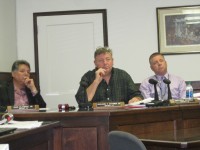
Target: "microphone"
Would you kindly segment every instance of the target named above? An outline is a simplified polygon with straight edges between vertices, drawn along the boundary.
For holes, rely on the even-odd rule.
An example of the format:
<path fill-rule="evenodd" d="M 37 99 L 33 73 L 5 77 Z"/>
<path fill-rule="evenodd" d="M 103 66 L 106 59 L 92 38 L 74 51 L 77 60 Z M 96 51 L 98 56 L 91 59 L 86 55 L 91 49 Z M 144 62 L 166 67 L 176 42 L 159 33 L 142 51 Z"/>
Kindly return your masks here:
<path fill-rule="evenodd" d="M 167 83 L 168 91 L 168 100 L 172 99 L 171 93 L 170 86 L 171 81 L 170 80 L 165 78 L 163 81 L 166 85 Z"/>
<path fill-rule="evenodd" d="M 91 110 L 92 108 L 92 103 L 90 102 L 88 102 L 88 98 L 86 90 L 88 86 L 87 78 L 85 77 L 81 80 L 80 85 L 81 86 L 84 88 L 84 93 L 83 102 L 81 103 L 79 103 L 79 109 L 82 110 Z"/>
<path fill-rule="evenodd" d="M 82 80 L 80 83 L 81 86 L 85 88 L 89 85 L 88 84 L 85 80 Z"/>
<path fill-rule="evenodd" d="M 157 80 L 153 79 L 149 79 L 149 83 L 154 85 L 154 92 L 155 90 L 154 100 L 158 100 L 157 101 L 159 100 L 158 95 L 158 94 L 157 90 L 156 85 L 158 82 Z"/>
<path fill-rule="evenodd" d="M 169 84 L 172 82 L 170 80 L 165 78 L 163 81 L 164 83 Z"/>
<path fill-rule="evenodd" d="M 152 84 L 157 84 L 159 82 L 157 80 L 153 79 L 149 79 L 149 83 Z"/>

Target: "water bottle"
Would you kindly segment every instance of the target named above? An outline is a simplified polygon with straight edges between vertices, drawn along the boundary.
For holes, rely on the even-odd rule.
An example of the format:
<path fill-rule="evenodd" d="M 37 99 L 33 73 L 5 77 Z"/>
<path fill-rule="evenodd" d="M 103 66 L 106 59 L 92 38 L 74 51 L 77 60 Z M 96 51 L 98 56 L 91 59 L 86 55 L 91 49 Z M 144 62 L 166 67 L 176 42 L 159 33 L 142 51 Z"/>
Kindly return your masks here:
<path fill-rule="evenodd" d="M 191 101 L 193 100 L 193 88 L 190 82 L 189 81 L 186 87 L 186 100 Z"/>

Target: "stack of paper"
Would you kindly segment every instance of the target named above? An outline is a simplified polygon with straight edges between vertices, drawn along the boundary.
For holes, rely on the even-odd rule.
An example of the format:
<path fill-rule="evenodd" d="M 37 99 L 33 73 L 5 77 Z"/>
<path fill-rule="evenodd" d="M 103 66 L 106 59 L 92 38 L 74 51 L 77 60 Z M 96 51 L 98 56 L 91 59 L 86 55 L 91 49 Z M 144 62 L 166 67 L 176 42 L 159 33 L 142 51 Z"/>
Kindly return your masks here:
<path fill-rule="evenodd" d="M 144 108 L 147 106 L 145 104 L 150 102 L 154 99 L 152 98 L 148 98 L 146 99 L 132 103 L 126 105 L 126 108 Z"/>
<path fill-rule="evenodd" d="M 200 93 L 194 93 L 193 96 L 195 98 L 200 98 Z"/>
<path fill-rule="evenodd" d="M 41 121 L 17 121 L 14 120 L 10 121 L 10 122 L 6 124 L 0 125 L 0 128 L 12 128 L 25 129 L 29 129 L 39 127 L 41 126 L 43 122 Z"/>
<path fill-rule="evenodd" d="M 132 103 L 129 105 L 134 105 L 145 104 L 150 102 L 155 99 L 153 98 L 148 98 L 146 99 Z"/>
<path fill-rule="evenodd" d="M 7 144 L 0 144 L 0 150 L 9 150 L 9 145 Z"/>
<path fill-rule="evenodd" d="M 147 106 L 143 104 L 128 104 L 124 106 L 126 107 L 124 108 L 145 108 Z"/>

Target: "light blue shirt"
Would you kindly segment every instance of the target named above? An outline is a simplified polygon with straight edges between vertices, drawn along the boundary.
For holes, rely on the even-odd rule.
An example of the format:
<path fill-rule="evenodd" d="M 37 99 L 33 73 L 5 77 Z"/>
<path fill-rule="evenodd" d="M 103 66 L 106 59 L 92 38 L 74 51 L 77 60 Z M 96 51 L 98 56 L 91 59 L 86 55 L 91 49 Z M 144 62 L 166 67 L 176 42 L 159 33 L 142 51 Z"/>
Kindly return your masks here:
<path fill-rule="evenodd" d="M 158 81 L 156 88 L 158 92 L 159 100 L 166 100 L 168 97 L 168 89 L 166 84 L 166 88 L 164 92 L 162 91 L 161 90 L 161 84 L 160 77 L 156 75 L 146 78 L 142 83 L 141 82 L 140 89 L 141 93 L 145 99 L 148 98 L 154 98 L 155 94 L 154 87 L 154 85 L 149 83 L 149 79 L 153 78 L 154 79 Z M 186 85 L 185 81 L 181 78 L 177 76 L 170 74 L 166 73 L 168 74 L 165 74 L 165 78 L 169 79 L 171 81 L 170 86 L 171 91 L 172 99 L 184 99 L 186 95 Z"/>

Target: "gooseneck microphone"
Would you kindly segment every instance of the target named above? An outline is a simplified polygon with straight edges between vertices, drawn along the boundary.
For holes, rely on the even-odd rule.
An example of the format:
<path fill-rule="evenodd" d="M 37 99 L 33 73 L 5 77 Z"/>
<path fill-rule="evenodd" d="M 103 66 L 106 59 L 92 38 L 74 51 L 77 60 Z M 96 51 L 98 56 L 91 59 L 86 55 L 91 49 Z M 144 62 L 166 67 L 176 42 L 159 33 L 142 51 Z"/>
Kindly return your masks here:
<path fill-rule="evenodd" d="M 163 81 L 164 83 L 169 84 L 172 82 L 168 79 L 166 77 Z"/>
<path fill-rule="evenodd" d="M 149 79 L 149 83 L 152 84 L 157 84 L 159 82 L 157 80 L 153 79 Z"/>
<path fill-rule="evenodd" d="M 84 96 L 83 97 L 83 102 L 79 103 L 79 109 L 82 110 L 91 110 L 92 108 L 92 103 L 90 102 L 88 102 L 88 98 L 86 89 L 87 89 L 88 86 L 87 79 L 83 79 L 85 80 L 81 80 L 80 85 L 81 86 L 83 87 Z"/>
<path fill-rule="evenodd" d="M 85 88 L 87 88 L 88 84 L 87 82 L 83 80 L 83 81 L 80 82 L 80 85 Z"/>
<path fill-rule="evenodd" d="M 163 81 L 166 85 L 167 83 L 168 91 L 168 100 L 172 99 L 171 93 L 170 86 L 171 81 L 170 80 L 165 78 Z"/>
<path fill-rule="evenodd" d="M 156 85 L 158 82 L 157 80 L 153 79 L 149 79 L 149 83 L 154 85 L 154 92 L 155 90 L 154 100 L 158 100 L 157 101 L 159 100 L 158 95 L 158 94 L 157 90 Z"/>

